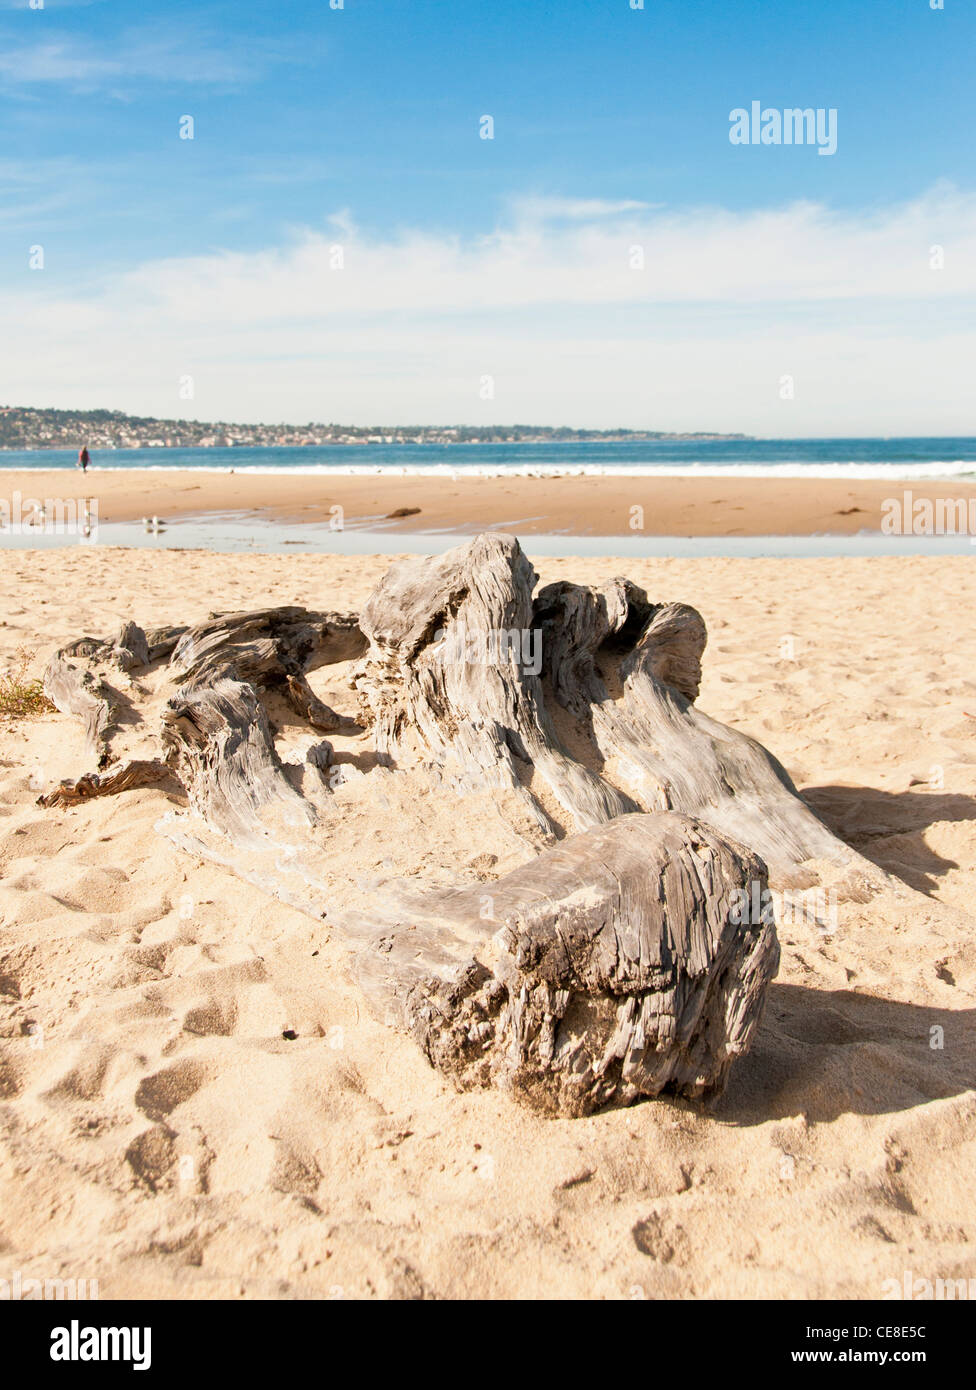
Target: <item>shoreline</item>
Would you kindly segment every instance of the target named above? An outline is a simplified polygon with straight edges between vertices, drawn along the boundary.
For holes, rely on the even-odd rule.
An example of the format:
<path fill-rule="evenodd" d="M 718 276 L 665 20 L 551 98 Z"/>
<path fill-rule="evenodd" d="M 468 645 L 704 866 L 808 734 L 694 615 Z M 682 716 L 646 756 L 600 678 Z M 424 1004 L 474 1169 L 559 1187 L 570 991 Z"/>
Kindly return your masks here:
<path fill-rule="evenodd" d="M 365 528 L 382 525 L 383 531 L 469 533 L 481 529 L 512 530 L 524 535 L 734 537 L 880 534 L 885 500 L 910 494 L 915 500 L 976 502 L 976 484 L 954 480 L 884 480 L 605 475 L 478 477 L 437 477 L 399 474 L 321 475 L 227 473 L 210 470 L 94 469 L 84 476 L 76 470 L 1 470 L 0 502 L 56 499 L 63 504 L 97 499 L 99 523 L 136 522 L 148 514 L 172 521 L 231 514 L 272 522 Z"/>

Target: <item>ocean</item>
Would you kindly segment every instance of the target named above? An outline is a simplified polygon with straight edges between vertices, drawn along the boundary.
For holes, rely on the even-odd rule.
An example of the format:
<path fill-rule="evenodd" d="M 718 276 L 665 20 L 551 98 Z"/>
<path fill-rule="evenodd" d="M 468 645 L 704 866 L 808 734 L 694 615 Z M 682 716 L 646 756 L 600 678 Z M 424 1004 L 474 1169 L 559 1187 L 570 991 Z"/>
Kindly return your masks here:
<path fill-rule="evenodd" d="M 478 475 L 482 476 L 587 474 L 627 476 L 664 475 L 915 480 L 929 479 L 976 478 L 976 437 L 878 438 L 843 439 L 610 441 L 474 444 L 383 444 L 276 447 L 92 449 L 92 464 L 99 469 L 166 469 L 189 468 L 241 473 L 346 474 L 398 473 L 426 476 Z M 75 468 L 77 450 L 0 450 L 0 469 Z"/>

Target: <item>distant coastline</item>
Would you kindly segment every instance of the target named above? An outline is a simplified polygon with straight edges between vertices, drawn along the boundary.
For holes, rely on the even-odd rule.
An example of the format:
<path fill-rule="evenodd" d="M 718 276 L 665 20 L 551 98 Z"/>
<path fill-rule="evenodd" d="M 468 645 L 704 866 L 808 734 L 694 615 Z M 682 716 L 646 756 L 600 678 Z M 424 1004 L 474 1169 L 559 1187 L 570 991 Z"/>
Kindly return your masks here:
<path fill-rule="evenodd" d="M 323 445 L 531 443 L 570 442 L 624 442 L 732 440 L 746 441 L 751 437 L 743 434 L 683 433 L 619 429 L 607 430 L 574 429 L 563 426 L 360 426 L 312 422 L 303 426 L 283 424 L 245 424 L 131 416 L 119 411 L 97 410 L 82 411 L 0 406 L 0 450 L 64 449 L 87 444 L 90 449 L 176 448 L 295 447 Z"/>

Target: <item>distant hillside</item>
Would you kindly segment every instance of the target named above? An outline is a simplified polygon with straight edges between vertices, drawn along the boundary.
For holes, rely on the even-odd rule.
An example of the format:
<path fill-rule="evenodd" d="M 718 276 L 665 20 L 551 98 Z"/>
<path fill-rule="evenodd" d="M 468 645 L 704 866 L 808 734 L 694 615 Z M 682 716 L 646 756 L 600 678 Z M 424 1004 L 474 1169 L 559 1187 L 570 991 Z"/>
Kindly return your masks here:
<path fill-rule="evenodd" d="M 86 443 L 90 449 L 169 447 L 300 446 L 323 444 L 401 443 L 468 443 L 696 439 L 746 439 L 745 435 L 680 434 L 654 431 L 616 430 L 576 430 L 565 427 L 511 426 L 364 426 L 316 423 L 304 425 L 256 425 L 133 417 L 117 411 L 99 410 L 87 411 L 0 407 L 0 449 L 34 449 L 77 448 Z"/>

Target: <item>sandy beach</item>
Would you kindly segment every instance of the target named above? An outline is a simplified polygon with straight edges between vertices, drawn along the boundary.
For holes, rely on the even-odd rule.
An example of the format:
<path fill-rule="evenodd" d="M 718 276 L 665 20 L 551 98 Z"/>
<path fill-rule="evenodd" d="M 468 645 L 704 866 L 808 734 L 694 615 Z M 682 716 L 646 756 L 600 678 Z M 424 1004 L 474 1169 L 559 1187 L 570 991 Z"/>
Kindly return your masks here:
<path fill-rule="evenodd" d="M 801 923 L 780 930 L 783 957 L 757 1040 L 714 1108 L 662 1099 L 574 1120 L 541 1119 L 496 1091 L 456 1093 L 408 1039 L 372 1017 L 346 973 L 347 950 L 337 933 L 172 847 L 153 827 L 175 805 L 171 790 L 152 786 L 63 811 L 38 807 L 38 793 L 84 767 L 81 729 L 58 712 L 0 725 L 0 1273 L 98 1279 L 102 1298 L 502 1298 L 883 1297 L 890 1280 L 973 1277 L 976 1201 L 970 1179 L 976 1160 L 976 677 L 967 616 L 976 606 L 976 571 L 966 558 L 537 560 L 541 579 L 597 582 L 624 572 L 658 601 L 683 601 L 701 610 L 709 630 L 699 708 L 769 746 L 831 828 L 898 881 L 890 893 L 841 904 L 836 929 L 826 936 Z M 771 505 L 753 481 L 517 480 L 493 483 L 371 479 L 311 480 L 97 473 L 10 477 L 24 492 L 99 495 L 108 518 L 233 507 L 318 520 L 336 500 L 352 517 L 420 505 L 419 526 L 451 518 L 544 517 L 547 529 L 583 515 L 595 535 L 626 529 L 627 506 L 645 504 L 649 532 L 727 530 L 735 506 L 741 532 L 873 527 L 881 484 L 781 484 Z M 290 603 L 357 612 L 390 561 L 384 557 L 242 556 L 75 547 L 51 553 L 0 550 L 0 671 L 25 647 L 38 674 L 55 647 L 80 634 L 108 635 L 129 617 L 144 625 L 201 620 L 212 610 Z M 377 792 L 379 773 L 365 767 L 338 796 L 346 827 L 336 850 L 336 889 L 378 872 L 390 857 L 424 874 L 431 847 L 401 843 Z M 356 708 L 342 667 L 328 667 L 316 689 L 342 712 Z M 461 806 L 471 854 L 456 876 L 483 878 L 476 806 Z M 357 744 L 336 740 L 341 758 L 355 764 Z"/>
<path fill-rule="evenodd" d="M 778 479 L 669 476 L 639 478 L 623 476 L 501 477 L 355 476 L 221 473 L 210 470 L 113 470 L 95 467 L 85 476 L 73 469 L 29 471 L 3 470 L 5 496 L 21 493 L 22 498 L 97 499 L 99 522 L 123 522 L 157 514 L 165 520 L 232 512 L 270 520 L 366 526 L 383 523 L 385 530 L 473 532 L 498 528 L 520 534 L 726 536 L 850 534 L 881 529 L 884 500 L 909 490 L 917 499 L 975 498 L 976 486 L 957 482 L 854 481 L 845 479 Z M 390 516 L 406 508 L 407 516 Z"/>

